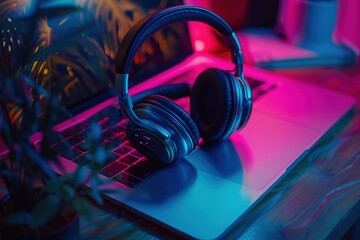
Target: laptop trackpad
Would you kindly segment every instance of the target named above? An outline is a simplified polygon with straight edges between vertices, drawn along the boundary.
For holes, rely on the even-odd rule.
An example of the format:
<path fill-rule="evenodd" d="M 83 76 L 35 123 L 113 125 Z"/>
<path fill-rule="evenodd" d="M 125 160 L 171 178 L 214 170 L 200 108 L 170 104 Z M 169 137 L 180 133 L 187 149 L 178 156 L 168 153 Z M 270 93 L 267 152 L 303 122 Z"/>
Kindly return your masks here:
<path fill-rule="evenodd" d="M 253 112 L 250 120 L 247 126 L 241 131 L 233 134 L 228 140 L 224 140 L 212 145 L 203 144 L 187 159 L 192 163 L 194 167 L 204 171 L 257 190 L 261 190 L 269 184 L 274 182 L 285 169 L 292 163 L 320 137 L 320 131 L 316 129 L 279 119 L 259 113 Z"/>

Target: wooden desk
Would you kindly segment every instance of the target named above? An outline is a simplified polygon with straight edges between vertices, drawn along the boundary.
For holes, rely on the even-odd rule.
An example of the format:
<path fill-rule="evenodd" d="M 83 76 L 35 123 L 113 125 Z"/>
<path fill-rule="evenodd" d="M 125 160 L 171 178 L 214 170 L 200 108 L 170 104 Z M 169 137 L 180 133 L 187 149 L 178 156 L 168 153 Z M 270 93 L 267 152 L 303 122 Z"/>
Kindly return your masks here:
<path fill-rule="evenodd" d="M 355 96 L 358 100 L 357 106 L 351 113 L 347 115 L 323 138 L 319 144 L 288 176 L 281 181 L 267 197 L 260 202 L 254 210 L 250 212 L 244 221 L 230 231 L 226 238 L 255 239 L 339 239 L 353 226 L 359 226 L 350 233 L 359 234 L 360 223 L 359 219 L 360 213 L 360 81 L 360 66 L 355 68 L 341 69 L 299 70 L 277 71 L 277 73 L 293 77 L 298 80 L 325 87 L 338 90 Z M 154 239 L 158 238 L 175 239 L 179 237 L 160 227 L 118 207 L 110 206 L 110 211 L 98 209 L 94 209 L 94 215 L 91 220 L 81 219 L 81 235 L 86 239 Z M 360 239 L 358 234 L 354 239 Z"/>

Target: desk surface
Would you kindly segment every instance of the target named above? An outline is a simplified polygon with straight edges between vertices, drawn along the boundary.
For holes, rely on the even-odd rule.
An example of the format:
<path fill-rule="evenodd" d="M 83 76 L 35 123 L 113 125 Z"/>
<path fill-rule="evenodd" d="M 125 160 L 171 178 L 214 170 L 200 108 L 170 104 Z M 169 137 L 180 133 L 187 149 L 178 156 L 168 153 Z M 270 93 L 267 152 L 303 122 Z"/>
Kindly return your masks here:
<path fill-rule="evenodd" d="M 277 71 L 277 73 L 292 77 L 297 80 L 347 93 L 356 97 L 358 101 L 354 110 L 349 114 L 326 135 L 318 146 L 288 175 L 274 188 L 272 192 L 257 205 L 247 216 L 244 221 L 230 231 L 228 237 L 246 239 L 322 239 L 326 238 L 332 239 L 341 237 L 360 216 L 360 80 L 360 66 L 353 68 L 339 69 L 331 68 L 300 70 Z M 103 209 L 95 208 L 92 219 L 81 218 L 81 236 L 85 238 L 112 239 L 121 239 L 126 238 L 141 239 L 168 238 L 174 239 L 178 237 L 156 225 L 118 207 L 110 206 Z"/>

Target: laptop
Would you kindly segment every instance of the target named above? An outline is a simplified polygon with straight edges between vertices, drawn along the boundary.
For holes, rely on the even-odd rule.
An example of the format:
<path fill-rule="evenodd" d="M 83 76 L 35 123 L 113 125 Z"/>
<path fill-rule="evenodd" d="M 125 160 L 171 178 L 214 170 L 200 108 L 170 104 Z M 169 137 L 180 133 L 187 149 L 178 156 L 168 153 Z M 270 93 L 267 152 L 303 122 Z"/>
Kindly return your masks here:
<path fill-rule="evenodd" d="M 96 114 L 103 129 L 103 144 L 115 145 L 110 151 L 113 157 L 104 165 L 99 174 L 105 178 L 114 180 L 108 186 L 117 191 L 105 194 L 107 199 L 184 237 L 200 239 L 208 239 L 221 238 L 233 227 L 240 223 L 246 214 L 293 168 L 332 126 L 351 109 L 355 102 L 353 98 L 339 93 L 308 85 L 245 65 L 245 77 L 251 86 L 254 98 L 253 112 L 248 123 L 242 131 L 234 133 L 227 139 L 212 145 L 200 143 L 190 155 L 165 166 L 142 156 L 129 143 L 125 134 L 127 119 L 122 118 L 118 121 L 112 121 L 115 114 L 120 113 L 114 88 L 112 84 L 115 77 L 114 68 L 114 58 L 119 42 L 131 25 L 142 16 L 157 9 L 184 3 L 180 1 L 135 1 L 117 2 L 119 8 L 110 7 L 110 0 L 99 3 L 78 0 L 77 4 L 90 11 L 88 16 L 73 14 L 49 23 L 55 37 L 60 35 L 62 31 L 71 30 L 75 24 L 90 20 L 94 16 L 97 21 L 77 39 L 65 39 L 67 48 L 53 52 L 50 58 L 52 63 L 50 72 L 56 77 L 49 79 L 48 87 L 75 116 L 60 122 L 54 128 L 72 144 L 73 153 L 69 154 L 57 142 L 51 147 L 58 152 L 64 168 L 53 166 L 55 172 L 72 171 L 79 165 L 87 166 L 86 158 L 87 150 L 83 147 L 84 135 L 88 126 L 87 120 Z M 145 43 L 133 62 L 129 93 L 134 95 L 152 87 L 174 83 L 192 83 L 200 72 L 210 67 L 225 69 L 234 69 L 231 60 L 193 51 L 192 41 L 188 25 L 184 22 L 165 29 Z M 188 110 L 188 97 L 176 100 L 184 109 Z M 63 87 L 61 80 L 69 80 Z"/>

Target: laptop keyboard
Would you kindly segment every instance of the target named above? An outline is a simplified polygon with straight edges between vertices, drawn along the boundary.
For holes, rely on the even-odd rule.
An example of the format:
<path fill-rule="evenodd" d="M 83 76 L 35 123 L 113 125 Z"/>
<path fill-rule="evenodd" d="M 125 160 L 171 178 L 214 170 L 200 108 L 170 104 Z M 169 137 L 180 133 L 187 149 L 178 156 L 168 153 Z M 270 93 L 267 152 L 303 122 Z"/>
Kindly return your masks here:
<path fill-rule="evenodd" d="M 108 117 L 99 120 L 99 124 L 102 128 L 101 139 L 101 143 L 105 145 L 109 154 L 101 169 L 99 173 L 105 176 L 121 183 L 129 187 L 133 187 L 163 167 L 164 164 L 151 160 L 147 159 L 138 152 L 132 147 L 127 139 L 125 132 L 126 120 L 121 120 L 120 122 L 113 125 L 109 125 L 110 121 Z M 53 144 L 50 148 L 60 156 L 79 165 L 84 166 L 89 163 L 88 156 L 89 152 L 85 143 L 85 135 L 90 125 L 86 122 L 82 122 L 60 132 L 64 139 L 58 143 Z M 120 111 L 112 107 L 111 107 L 113 111 Z M 71 145 L 70 149 L 65 144 Z M 108 107 L 106 111 L 110 110 Z"/>
<path fill-rule="evenodd" d="M 99 173 L 105 176 L 121 183 L 131 188 L 135 186 L 165 166 L 165 165 L 156 161 L 147 159 L 131 146 L 126 136 L 125 131 L 128 120 L 124 119 L 119 122 L 118 118 L 113 119 L 112 115 L 118 115 L 119 111 L 118 107 L 113 106 L 105 109 L 98 115 L 103 116 L 98 122 L 102 129 L 101 138 L 101 143 L 106 146 L 109 154 Z M 85 166 L 89 163 L 88 156 L 89 152 L 85 143 L 85 135 L 90 126 L 88 122 L 82 122 L 58 132 L 62 135 L 59 139 L 54 140 L 54 144 L 50 145 L 51 150 L 64 158 L 81 166 Z M 276 87 L 274 84 L 269 84 L 262 81 L 250 78 L 246 78 L 252 90 L 254 101 Z M 187 108 L 189 107 L 187 102 L 187 106 L 180 104 L 182 107 Z"/>
<path fill-rule="evenodd" d="M 125 131 L 127 120 L 115 121 L 107 113 L 115 113 L 121 111 L 113 107 L 109 107 L 97 115 L 105 117 L 99 119 L 98 122 L 102 129 L 101 138 L 101 143 L 105 145 L 108 150 L 109 155 L 99 173 L 105 176 L 121 183 L 131 188 L 135 186 L 147 178 L 160 169 L 165 165 L 156 161 L 147 159 L 133 148 L 127 139 Z M 88 156 L 89 152 L 85 143 L 85 135 L 90 126 L 87 122 L 82 122 L 60 132 L 64 139 L 52 145 L 50 148 L 59 155 L 79 165 L 83 166 L 89 164 Z M 265 84 L 263 81 L 257 80 L 250 78 L 246 78 L 253 92 L 253 97 L 255 101 L 261 96 L 270 90 L 274 88 L 274 86 L 263 88 Z"/>

